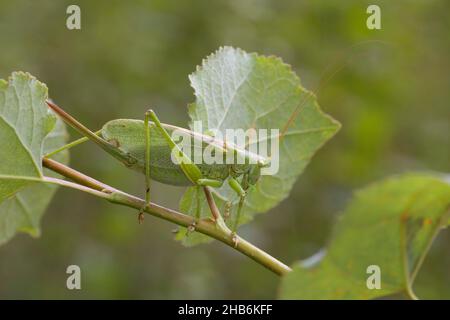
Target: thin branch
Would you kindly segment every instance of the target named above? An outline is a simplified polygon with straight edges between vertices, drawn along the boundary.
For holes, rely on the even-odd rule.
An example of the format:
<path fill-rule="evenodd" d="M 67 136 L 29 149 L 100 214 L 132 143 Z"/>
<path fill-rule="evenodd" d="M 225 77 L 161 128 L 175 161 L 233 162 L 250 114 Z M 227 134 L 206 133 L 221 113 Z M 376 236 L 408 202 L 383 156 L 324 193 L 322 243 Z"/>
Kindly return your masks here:
<path fill-rule="evenodd" d="M 109 200 L 109 194 L 105 192 L 96 190 L 86 186 L 76 183 L 57 178 L 49 177 L 44 176 L 40 181 L 41 182 L 53 184 L 74 189 L 91 194 L 92 195 L 108 200 Z"/>
<path fill-rule="evenodd" d="M 75 170 L 56 161 L 49 158 L 43 157 L 43 166 L 68 178 L 80 184 L 99 191 L 105 190 L 118 191 L 118 190 L 96 180 Z"/>
<path fill-rule="evenodd" d="M 223 221 L 219 213 L 219 221 L 215 222 L 208 219 L 202 219 L 195 222 L 195 218 L 167 208 L 151 203 L 143 209 L 147 213 L 156 217 L 172 222 L 181 226 L 188 227 L 195 223 L 195 230 L 203 234 L 207 235 L 224 243 L 247 256 L 278 275 L 283 275 L 291 271 L 289 267 L 275 258 L 255 246 L 239 236 L 233 236 L 232 232 L 221 224 L 216 222 Z M 56 183 L 68 187 L 77 189 L 107 200 L 114 203 L 140 210 L 146 205 L 145 200 L 139 198 L 116 189 L 81 173 L 54 160 L 44 158 L 43 165 L 49 169 L 65 177 L 77 182 L 75 183 L 53 178 L 45 177 L 44 182 Z M 205 194 L 213 197 L 207 190 Z"/>

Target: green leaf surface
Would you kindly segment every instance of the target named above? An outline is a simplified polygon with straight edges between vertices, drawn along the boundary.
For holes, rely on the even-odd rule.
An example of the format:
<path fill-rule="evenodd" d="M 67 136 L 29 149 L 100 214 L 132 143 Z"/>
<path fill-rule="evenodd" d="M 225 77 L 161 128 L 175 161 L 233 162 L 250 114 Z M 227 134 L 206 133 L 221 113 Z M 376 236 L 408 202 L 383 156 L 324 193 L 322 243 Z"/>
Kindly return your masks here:
<path fill-rule="evenodd" d="M 312 265 L 308 263 L 300 262 L 295 265 L 292 272 L 282 279 L 281 298 L 290 299 L 369 299 L 406 291 L 412 284 L 428 251 L 429 247 L 439 231 L 449 223 L 450 207 L 450 185 L 441 176 L 428 174 L 406 174 L 373 184 L 357 192 L 336 225 L 325 257 Z M 371 264 L 379 266 L 381 273 L 381 289 L 368 289 L 366 281 L 371 274 L 366 271 Z"/>
<path fill-rule="evenodd" d="M 313 94 L 302 87 L 301 82 L 289 65 L 283 63 L 281 59 L 271 56 L 263 56 L 229 47 L 223 47 L 207 58 L 190 77 L 191 84 L 195 91 L 196 102 L 189 106 L 189 114 L 192 121 L 190 126 L 193 131 L 193 121 L 202 121 L 203 134 L 215 129 L 225 135 L 225 129 L 279 129 L 281 134 L 287 128 L 280 142 L 279 169 L 278 174 L 262 176 L 255 187 L 249 190 L 243 210 L 242 224 L 251 220 L 255 214 L 268 211 L 288 196 L 295 182 L 318 149 L 340 129 L 340 124 L 321 111 Z M 238 198 L 226 182 L 222 188 L 213 190 L 219 199 L 218 208 L 224 207 L 226 201 L 232 201 L 234 205 L 228 223 L 232 224 L 235 217 Z M 188 190 L 182 200 L 180 210 L 191 215 L 195 214 L 195 206 L 189 206 L 187 198 L 194 193 Z M 210 216 L 209 211 L 203 210 L 202 217 Z"/>
<path fill-rule="evenodd" d="M 0 79 L 0 235 L 0 244 L 4 243 L 14 236 L 17 231 L 23 231 L 35 236 L 39 235 L 39 221 L 57 187 L 57 186 L 25 180 L 29 178 L 40 179 L 44 174 L 52 175 L 42 168 L 42 155 L 56 149 L 65 143 L 67 136 L 63 122 L 55 117 L 44 102 L 47 98 L 47 87 L 27 73 L 17 72 L 12 74 L 8 82 Z M 64 162 L 68 162 L 68 153 L 64 152 L 54 157 L 58 160 Z"/>
<path fill-rule="evenodd" d="M 207 203 L 206 197 L 202 189 L 203 188 L 193 187 L 187 190 L 180 203 L 180 211 L 184 212 L 188 212 L 191 210 L 194 214 L 198 209 L 201 217 L 207 217 L 210 215 L 210 211 L 209 207 Z M 202 243 L 206 243 L 210 241 L 210 237 L 208 237 L 200 233 L 196 232 L 189 232 L 187 228 L 180 227 L 178 232 L 176 234 L 175 239 L 181 241 L 183 245 L 187 246 L 191 246 Z M 215 195 L 213 194 L 216 203 L 219 203 L 220 199 Z"/>

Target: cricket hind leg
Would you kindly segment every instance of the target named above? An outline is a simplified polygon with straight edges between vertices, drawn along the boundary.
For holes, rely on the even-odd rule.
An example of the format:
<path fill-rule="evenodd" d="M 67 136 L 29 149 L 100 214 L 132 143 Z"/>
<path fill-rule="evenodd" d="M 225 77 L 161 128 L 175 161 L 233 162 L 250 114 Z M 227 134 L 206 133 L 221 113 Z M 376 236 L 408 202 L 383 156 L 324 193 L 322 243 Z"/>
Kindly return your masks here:
<path fill-rule="evenodd" d="M 197 186 L 200 186 L 217 188 L 221 187 L 223 183 L 223 180 L 214 179 L 210 179 L 204 178 L 202 173 L 199 167 L 194 163 L 192 163 L 191 159 L 185 154 L 175 142 L 169 134 L 164 128 L 153 110 L 149 110 L 148 113 L 149 118 L 151 118 L 162 135 L 169 145 L 172 152 L 176 152 L 174 153 L 179 163 L 180 167 L 183 172 L 190 181 Z"/>
<path fill-rule="evenodd" d="M 149 110 L 148 113 L 149 118 L 153 121 L 156 127 L 160 132 L 168 144 L 173 154 L 176 158 L 183 172 L 186 176 L 195 186 L 200 187 L 212 187 L 217 188 L 223 185 L 223 180 L 220 180 L 204 178 L 198 166 L 194 163 L 192 163 L 191 159 L 185 154 L 175 142 L 166 130 L 162 125 L 159 119 L 156 115 L 153 110 Z M 195 221 L 190 227 L 190 229 L 195 229 Z"/>
<path fill-rule="evenodd" d="M 177 160 L 179 165 L 183 172 L 190 181 L 195 185 L 199 185 L 198 181 L 203 178 L 202 174 L 198 166 L 194 164 L 191 160 L 180 148 L 175 142 L 166 130 L 162 125 L 159 119 L 156 115 L 153 110 L 149 110 L 148 113 L 149 117 L 154 123 L 156 127 L 160 132 L 168 144 L 172 152 L 172 154 Z"/>
<path fill-rule="evenodd" d="M 149 122 L 150 114 L 150 110 L 145 113 L 144 123 L 145 131 L 145 154 L 144 158 L 145 166 L 145 205 L 141 209 L 138 216 L 138 220 L 140 224 L 144 221 L 144 210 L 149 206 L 150 202 L 150 146 L 150 131 Z"/>
<path fill-rule="evenodd" d="M 156 115 L 153 110 L 148 110 L 148 116 L 150 117 L 169 145 L 172 151 L 176 157 L 183 172 L 186 176 L 194 185 L 199 186 L 208 186 L 216 188 L 221 187 L 223 183 L 223 180 L 213 179 L 204 178 L 199 167 L 194 163 L 192 163 L 191 159 L 185 154 L 175 142 L 166 130 L 162 125 L 159 119 Z"/>

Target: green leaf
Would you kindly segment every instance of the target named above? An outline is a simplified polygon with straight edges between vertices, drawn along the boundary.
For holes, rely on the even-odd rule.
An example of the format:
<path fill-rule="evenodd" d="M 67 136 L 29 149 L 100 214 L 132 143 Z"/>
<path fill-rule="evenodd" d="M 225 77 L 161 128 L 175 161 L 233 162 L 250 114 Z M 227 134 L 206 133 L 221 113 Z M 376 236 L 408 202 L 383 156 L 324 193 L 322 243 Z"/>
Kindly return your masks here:
<path fill-rule="evenodd" d="M 27 73 L 17 72 L 12 74 L 8 82 L 0 79 L 0 219 L 0 244 L 4 243 L 14 236 L 17 231 L 23 231 L 35 236 L 39 236 L 39 222 L 42 215 L 56 189 L 57 186 L 29 181 L 28 178 L 40 179 L 44 174 L 51 175 L 42 169 L 42 155 L 56 149 L 65 143 L 67 136 L 63 122 L 55 117 L 44 102 L 47 98 L 47 87 Z M 69 153 L 65 152 L 57 155 L 57 160 L 67 162 Z"/>
<path fill-rule="evenodd" d="M 297 264 L 289 274 L 282 280 L 281 298 L 294 299 L 369 299 L 406 291 L 412 284 L 420 268 L 422 259 L 426 256 L 428 249 L 438 232 L 449 223 L 450 207 L 450 185 L 440 176 L 428 174 L 405 174 L 369 186 L 356 193 L 335 227 L 326 255 L 322 260 L 312 266 L 303 262 Z M 368 289 L 366 282 L 371 273 L 367 273 L 367 268 L 372 265 L 379 266 L 381 273 L 381 289 Z"/>
<path fill-rule="evenodd" d="M 188 188 L 180 203 L 180 211 L 187 212 L 192 211 L 194 216 L 196 211 L 200 209 L 200 216 L 207 217 L 210 211 L 206 198 L 202 189 L 194 187 L 192 188 Z M 209 242 L 210 237 L 205 236 L 202 234 L 195 232 L 189 232 L 187 228 L 181 228 L 181 226 L 176 234 L 175 239 L 181 241 L 183 245 L 188 246 L 192 246 L 197 244 Z M 216 202 L 221 200 L 214 196 L 214 197 Z"/>
<path fill-rule="evenodd" d="M 190 126 L 193 131 L 193 121 L 202 121 L 203 131 L 218 130 L 225 136 L 225 129 L 279 129 L 281 134 L 287 126 L 280 144 L 280 160 L 278 173 L 271 176 L 267 175 L 262 177 L 255 187 L 249 190 L 243 210 L 242 224 L 251 220 L 255 214 L 268 211 L 288 196 L 295 182 L 318 149 L 340 129 L 340 124 L 321 111 L 313 94 L 302 87 L 300 80 L 287 64 L 283 63 L 281 59 L 272 56 L 266 57 L 225 46 L 206 59 L 190 77 L 191 84 L 195 91 L 196 102 L 189 106 L 189 113 L 192 121 Z M 228 222 L 232 223 L 235 218 L 237 197 L 226 182 L 223 187 L 214 191 L 219 199 L 219 208 L 224 207 L 224 201 L 232 201 L 234 205 Z M 184 205 L 179 209 L 188 214 L 194 215 L 195 208 Z M 185 204 L 193 192 L 188 190 L 181 202 Z M 210 216 L 209 212 L 205 211 L 205 216 Z"/>

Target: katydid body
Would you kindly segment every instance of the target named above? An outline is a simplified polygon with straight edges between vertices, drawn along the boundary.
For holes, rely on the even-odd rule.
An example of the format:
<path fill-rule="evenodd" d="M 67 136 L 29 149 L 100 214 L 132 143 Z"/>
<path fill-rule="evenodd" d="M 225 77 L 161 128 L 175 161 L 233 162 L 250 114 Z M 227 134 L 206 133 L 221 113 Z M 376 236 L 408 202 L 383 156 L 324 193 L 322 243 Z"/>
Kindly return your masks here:
<path fill-rule="evenodd" d="M 108 142 L 120 152 L 113 155 L 131 169 L 141 172 L 145 174 L 145 165 L 146 139 L 144 121 L 140 120 L 124 119 L 119 119 L 110 121 L 104 125 L 101 131 L 101 137 Z M 150 140 L 150 179 L 170 185 L 183 186 L 187 186 L 195 184 L 184 173 L 180 165 L 175 163 L 171 158 L 172 149 L 168 144 L 161 132 L 153 122 L 149 122 Z M 220 181 L 224 181 L 229 177 L 237 178 L 246 173 L 257 171 L 258 164 L 252 164 L 248 163 L 240 164 L 235 163 L 231 164 L 213 164 L 197 163 L 196 165 L 200 170 L 202 178 Z M 182 128 L 166 124 L 161 124 L 170 136 L 176 130 L 191 136 L 193 140 L 198 139 L 202 149 L 209 145 L 212 138 L 208 136 L 204 136 Z M 215 148 L 218 153 L 221 148 L 215 140 L 216 145 Z M 229 152 L 233 152 L 222 149 L 224 153 Z M 190 160 L 194 163 L 193 159 Z"/>
<path fill-rule="evenodd" d="M 48 105 L 70 125 L 83 135 L 90 139 L 129 168 L 142 173 L 146 175 L 146 203 L 150 203 L 150 179 L 171 185 L 186 186 L 193 185 L 207 187 L 220 187 L 227 180 L 231 188 L 237 193 L 240 198 L 237 215 L 233 229 L 236 229 L 246 194 L 246 190 L 257 182 L 260 176 L 260 168 L 269 165 L 269 160 L 256 154 L 235 147 L 231 147 L 225 143 L 208 136 L 175 126 L 161 123 L 153 111 L 149 110 L 145 116 L 145 120 L 120 119 L 110 121 L 104 125 L 99 134 L 94 133 L 80 123 L 56 105 L 48 101 Z M 192 148 L 201 148 L 212 147 L 215 152 L 221 152 L 225 156 L 230 152 L 241 157 L 242 161 L 237 161 L 238 157 L 233 157 L 236 161 L 232 163 L 215 163 L 211 164 L 201 163 L 196 164 L 193 160 L 184 153 L 172 138 L 174 130 L 198 141 L 192 143 Z M 177 161 L 173 161 L 174 154 Z"/>

